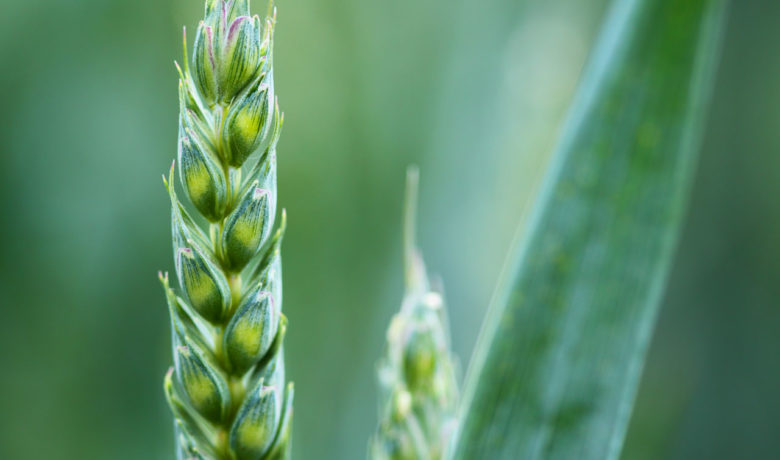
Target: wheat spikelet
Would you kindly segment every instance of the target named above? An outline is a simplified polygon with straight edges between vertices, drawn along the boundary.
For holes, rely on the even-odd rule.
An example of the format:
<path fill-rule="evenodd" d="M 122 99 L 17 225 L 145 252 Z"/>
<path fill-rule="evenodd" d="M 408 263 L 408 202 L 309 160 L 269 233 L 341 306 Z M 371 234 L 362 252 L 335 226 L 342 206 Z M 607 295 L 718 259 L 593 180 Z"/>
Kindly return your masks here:
<path fill-rule="evenodd" d="M 418 171 L 411 167 L 407 173 L 407 186 L 404 225 L 404 255 L 406 291 L 400 310 L 393 318 L 387 332 L 386 352 L 379 364 L 379 381 L 382 394 L 379 425 L 370 447 L 370 457 L 375 460 L 439 460 L 444 458 L 456 425 L 455 411 L 458 395 L 453 358 L 450 353 L 448 331 L 443 296 L 440 289 L 431 288 L 421 255 L 414 241 Z"/>
<path fill-rule="evenodd" d="M 171 199 L 174 261 L 182 295 L 178 297 L 170 286 L 167 274 L 160 274 L 171 317 L 174 366 L 166 373 L 164 389 L 175 418 L 177 456 L 181 459 L 252 460 L 289 458 L 293 387 L 285 384 L 282 344 L 287 324 L 282 312 L 280 247 L 285 225 L 284 212 L 278 229 L 272 237 L 276 208 L 276 148 L 283 120 L 274 94 L 272 54 L 275 13 L 270 5 L 267 19 L 250 16 L 249 0 L 207 0 L 204 19 L 199 25 L 194 45 L 191 73 L 185 46 L 184 66 L 178 67 L 180 108 L 178 162 L 180 184 L 195 212 L 189 213 L 177 195 L 174 183 L 174 165 L 164 182 Z"/>

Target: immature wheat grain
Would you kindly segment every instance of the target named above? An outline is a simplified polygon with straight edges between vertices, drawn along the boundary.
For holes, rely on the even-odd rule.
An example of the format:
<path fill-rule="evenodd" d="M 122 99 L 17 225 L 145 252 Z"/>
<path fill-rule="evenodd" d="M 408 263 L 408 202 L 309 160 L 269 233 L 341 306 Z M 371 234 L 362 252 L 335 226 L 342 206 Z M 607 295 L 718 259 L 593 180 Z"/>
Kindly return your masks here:
<path fill-rule="evenodd" d="M 399 312 L 393 318 L 387 333 L 387 342 L 385 355 L 379 364 L 379 381 L 382 394 L 382 405 L 379 426 L 370 447 L 370 456 L 375 460 L 438 460 L 443 458 L 456 425 L 455 412 L 458 394 L 453 359 L 449 351 L 449 341 L 443 297 L 440 291 L 431 288 L 421 255 L 414 242 L 418 171 L 411 167 L 407 173 L 407 185 L 404 224 L 404 256 L 406 292 Z"/>
<path fill-rule="evenodd" d="M 280 247 L 285 225 L 284 211 L 279 229 L 270 239 L 276 211 L 276 147 L 283 121 L 274 94 L 272 53 L 275 10 L 263 21 L 249 13 L 249 0 L 206 0 L 205 18 L 199 25 L 194 45 L 192 74 L 189 67 L 185 44 L 184 66 L 179 69 L 179 92 L 180 108 L 178 162 L 180 183 L 197 213 L 191 215 L 177 198 L 174 183 L 174 165 L 164 181 L 172 203 L 173 250 L 177 275 L 183 296 L 177 296 L 169 285 L 167 273 L 159 275 L 166 294 L 171 319 L 174 366 L 166 373 L 164 389 L 175 418 L 177 455 L 179 459 L 252 460 L 289 458 L 293 387 L 285 384 L 282 344 L 287 322 L 282 312 Z"/>

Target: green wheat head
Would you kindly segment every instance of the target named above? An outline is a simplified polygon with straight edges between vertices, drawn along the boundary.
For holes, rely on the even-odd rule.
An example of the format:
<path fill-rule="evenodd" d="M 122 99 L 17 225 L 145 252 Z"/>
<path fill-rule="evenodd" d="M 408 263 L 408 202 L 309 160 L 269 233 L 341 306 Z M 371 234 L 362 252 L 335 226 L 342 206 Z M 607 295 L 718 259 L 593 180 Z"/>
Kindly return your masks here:
<path fill-rule="evenodd" d="M 443 297 L 440 289 L 433 289 L 428 279 L 421 255 L 414 242 L 416 201 L 418 178 L 418 171 L 411 167 L 407 174 L 407 186 L 404 225 L 404 255 L 406 292 L 399 312 L 393 318 L 387 332 L 386 351 L 378 370 L 381 394 L 380 423 L 370 447 L 370 457 L 375 460 L 439 460 L 444 458 L 457 425 L 455 414 L 458 392 L 454 369 L 454 361 L 449 350 L 449 337 Z"/>
<path fill-rule="evenodd" d="M 175 418 L 177 455 L 179 459 L 252 460 L 289 458 L 293 387 L 285 384 L 282 344 L 287 322 L 281 311 L 282 297 L 280 247 L 285 225 L 284 211 L 279 228 L 272 236 L 276 211 L 276 147 L 283 121 L 274 94 L 272 56 L 275 13 L 270 5 L 266 20 L 250 15 L 249 0 L 207 0 L 204 19 L 197 27 L 191 73 L 185 46 L 184 68 L 178 66 L 180 110 L 178 144 L 178 168 L 180 183 L 195 212 L 189 213 L 175 193 L 173 165 L 168 177 L 163 178 L 172 203 L 173 256 L 182 296 L 178 296 L 169 285 L 168 274 L 160 274 L 170 310 L 174 364 L 165 377 L 164 389 Z"/>

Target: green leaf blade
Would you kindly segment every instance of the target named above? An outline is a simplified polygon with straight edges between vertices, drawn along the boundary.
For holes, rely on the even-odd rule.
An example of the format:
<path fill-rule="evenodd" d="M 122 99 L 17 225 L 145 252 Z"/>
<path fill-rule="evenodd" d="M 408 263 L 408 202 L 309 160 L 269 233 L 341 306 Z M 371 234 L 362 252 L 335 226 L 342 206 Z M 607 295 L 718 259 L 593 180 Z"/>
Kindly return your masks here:
<path fill-rule="evenodd" d="M 477 348 L 465 388 L 462 427 L 454 455 L 456 459 L 606 459 L 618 458 L 686 201 L 719 44 L 725 6 L 724 0 L 628 0 L 615 3 L 572 109 L 517 261 L 499 288 Z"/>

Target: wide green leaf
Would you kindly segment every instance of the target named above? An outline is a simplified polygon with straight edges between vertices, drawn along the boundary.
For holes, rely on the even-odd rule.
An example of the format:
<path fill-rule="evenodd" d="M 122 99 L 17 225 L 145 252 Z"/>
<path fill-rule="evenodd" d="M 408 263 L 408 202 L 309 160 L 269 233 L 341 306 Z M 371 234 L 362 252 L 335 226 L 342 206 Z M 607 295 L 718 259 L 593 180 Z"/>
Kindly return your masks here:
<path fill-rule="evenodd" d="M 454 451 L 455 459 L 614 459 L 619 455 L 689 190 L 718 52 L 725 6 L 724 0 L 618 0 L 612 7 L 571 110 L 529 224 L 498 289 L 479 340 L 466 382 L 460 432 Z"/>

